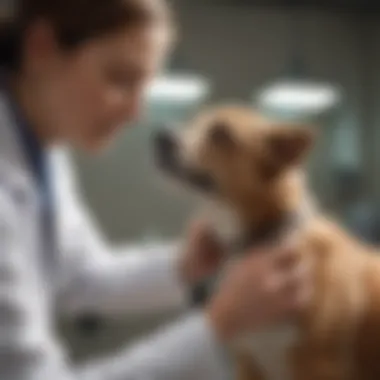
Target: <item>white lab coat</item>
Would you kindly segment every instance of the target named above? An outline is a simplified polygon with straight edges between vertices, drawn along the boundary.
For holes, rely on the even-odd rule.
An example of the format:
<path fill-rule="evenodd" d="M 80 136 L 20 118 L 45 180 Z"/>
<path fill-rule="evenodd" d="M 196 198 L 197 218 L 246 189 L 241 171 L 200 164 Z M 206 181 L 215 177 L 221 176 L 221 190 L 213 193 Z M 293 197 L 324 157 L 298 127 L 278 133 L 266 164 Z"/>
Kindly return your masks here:
<path fill-rule="evenodd" d="M 104 314 L 143 312 L 184 307 L 186 303 L 186 290 L 178 280 L 175 268 L 177 257 L 174 246 L 147 247 L 126 246 L 124 254 L 112 255 L 112 249 L 101 237 L 75 189 L 67 156 L 63 150 L 52 152 L 52 168 L 55 178 L 54 186 L 57 202 L 57 230 L 56 249 L 48 254 L 53 255 L 56 266 L 47 266 L 43 246 L 40 219 L 41 206 L 38 197 L 36 184 L 30 173 L 22 146 L 19 142 L 15 127 L 15 120 L 4 92 L 0 92 L 0 380 L 9 380 L 184 380 L 188 379 L 207 380 L 222 379 L 225 375 L 223 361 L 220 350 L 206 319 L 201 312 L 192 312 L 184 318 L 110 358 L 88 364 L 84 367 L 74 367 L 67 359 L 63 348 L 53 333 L 52 324 L 53 309 L 67 314 L 95 310 Z"/>

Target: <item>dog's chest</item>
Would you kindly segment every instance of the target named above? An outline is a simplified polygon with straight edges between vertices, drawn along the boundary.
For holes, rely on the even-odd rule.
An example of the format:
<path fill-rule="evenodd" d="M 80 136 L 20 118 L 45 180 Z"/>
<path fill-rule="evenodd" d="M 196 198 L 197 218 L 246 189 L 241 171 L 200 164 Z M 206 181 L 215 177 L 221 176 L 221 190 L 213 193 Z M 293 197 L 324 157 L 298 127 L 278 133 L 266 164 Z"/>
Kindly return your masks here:
<path fill-rule="evenodd" d="M 286 325 L 277 325 L 261 331 L 237 341 L 237 348 L 240 348 L 252 355 L 252 360 L 265 377 L 264 380 L 292 380 L 289 356 L 292 348 L 297 338 L 297 331 L 294 326 Z M 216 232 L 223 242 L 227 244 L 234 240 L 238 240 L 242 230 L 241 226 L 235 216 L 230 210 L 221 208 L 210 209 L 209 218 Z M 225 268 L 227 269 L 228 263 L 237 258 L 240 252 L 231 252 Z M 216 282 L 217 283 L 223 278 L 223 270 Z"/>
<path fill-rule="evenodd" d="M 237 215 L 230 209 L 217 204 L 206 204 L 204 208 L 206 215 L 205 215 L 218 237 L 223 243 L 227 245 L 238 238 L 242 231 L 242 227 L 238 220 Z"/>
<path fill-rule="evenodd" d="M 297 330 L 292 326 L 285 326 L 275 326 L 252 335 L 241 340 L 237 344 L 237 348 L 243 350 L 252 356 L 253 365 L 257 366 L 260 372 L 264 376 L 264 380 L 292 380 L 290 356 L 291 350 L 297 338 Z"/>

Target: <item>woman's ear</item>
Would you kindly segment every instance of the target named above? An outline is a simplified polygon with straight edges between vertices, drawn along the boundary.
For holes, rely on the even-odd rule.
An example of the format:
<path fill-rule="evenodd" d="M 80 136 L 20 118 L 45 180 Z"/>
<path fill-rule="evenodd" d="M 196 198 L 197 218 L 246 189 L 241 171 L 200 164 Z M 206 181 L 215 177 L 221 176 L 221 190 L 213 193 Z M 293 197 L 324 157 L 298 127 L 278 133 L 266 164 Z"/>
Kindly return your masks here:
<path fill-rule="evenodd" d="M 42 19 L 37 19 L 27 28 L 24 46 L 24 54 L 27 61 L 31 63 L 31 65 L 42 71 L 46 71 L 49 64 L 57 58 L 61 52 L 57 37 L 53 27 L 50 23 Z"/>
<path fill-rule="evenodd" d="M 289 124 L 282 124 L 274 127 L 269 133 L 266 140 L 266 145 L 265 147 L 267 155 L 271 160 L 281 166 L 286 166 L 300 163 L 311 149 L 316 137 L 315 129 L 308 126 Z"/>

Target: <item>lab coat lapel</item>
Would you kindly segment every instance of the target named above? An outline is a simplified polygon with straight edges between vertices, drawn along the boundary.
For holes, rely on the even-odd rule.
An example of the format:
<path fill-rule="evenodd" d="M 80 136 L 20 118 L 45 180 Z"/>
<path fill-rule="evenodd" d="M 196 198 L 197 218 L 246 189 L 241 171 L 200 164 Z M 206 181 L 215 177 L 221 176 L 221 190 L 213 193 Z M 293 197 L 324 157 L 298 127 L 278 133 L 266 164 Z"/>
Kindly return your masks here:
<path fill-rule="evenodd" d="M 40 197 L 36 180 L 27 161 L 27 158 L 17 131 L 16 121 L 9 103 L 9 99 L 4 91 L 0 91 L 0 160 L 2 160 L 15 170 L 26 178 L 30 191 L 34 192 L 39 204 L 38 214 L 41 221 L 40 235 L 41 257 L 42 263 L 50 284 L 54 281 L 57 268 L 57 264 L 58 256 L 55 242 L 46 246 L 47 238 L 44 234 L 46 233 L 43 228 L 42 217 L 42 201 Z"/>

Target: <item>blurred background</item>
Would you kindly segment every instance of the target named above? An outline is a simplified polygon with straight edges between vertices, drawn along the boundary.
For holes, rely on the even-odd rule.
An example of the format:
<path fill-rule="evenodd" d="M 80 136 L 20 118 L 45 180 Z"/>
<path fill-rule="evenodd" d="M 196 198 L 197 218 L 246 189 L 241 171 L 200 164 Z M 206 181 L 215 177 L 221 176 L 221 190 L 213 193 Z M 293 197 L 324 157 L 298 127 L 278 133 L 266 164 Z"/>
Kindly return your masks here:
<path fill-rule="evenodd" d="M 310 181 L 319 201 L 356 233 L 369 241 L 380 243 L 380 210 L 379 206 L 380 192 L 380 57 L 380 12 L 371 0 L 178 0 L 173 2 L 179 19 L 180 31 L 180 42 L 167 70 L 152 86 L 145 118 L 140 123 L 120 137 L 112 149 L 95 159 L 73 152 L 84 196 L 110 240 L 119 243 L 127 240 L 174 238 L 180 235 L 193 209 L 192 201 L 170 192 L 159 179 L 151 160 L 150 137 L 155 128 L 167 123 L 178 123 L 192 114 L 203 102 L 237 101 L 247 103 L 274 117 L 306 121 L 320 129 L 318 144 L 309 162 Z M 95 353 L 107 352 L 161 323 L 167 316 L 145 316 L 137 321 L 115 321 L 96 330 L 90 322 L 80 331 L 70 324 L 64 332 L 75 358 L 82 359 Z"/>

